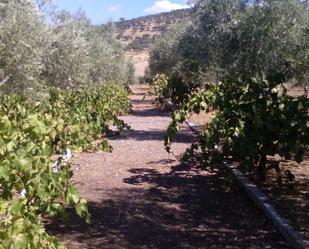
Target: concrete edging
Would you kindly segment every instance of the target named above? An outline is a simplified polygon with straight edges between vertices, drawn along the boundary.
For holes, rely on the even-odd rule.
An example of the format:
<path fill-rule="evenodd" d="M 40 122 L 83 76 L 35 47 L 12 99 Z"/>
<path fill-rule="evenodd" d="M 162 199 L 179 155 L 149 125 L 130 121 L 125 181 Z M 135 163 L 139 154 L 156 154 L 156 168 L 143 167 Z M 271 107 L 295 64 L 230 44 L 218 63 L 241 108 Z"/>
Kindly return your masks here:
<path fill-rule="evenodd" d="M 309 249 L 309 243 L 305 241 L 300 233 L 294 230 L 286 219 L 282 218 L 272 205 L 270 199 L 254 184 L 241 172 L 235 167 L 231 166 L 226 163 L 224 163 L 225 168 L 232 173 L 238 182 L 248 195 L 254 202 L 258 207 L 262 209 L 267 218 L 270 220 L 286 241 L 288 241 L 293 248 L 298 249 Z M 199 133 L 194 124 L 186 120 L 186 123 L 194 133 Z"/>

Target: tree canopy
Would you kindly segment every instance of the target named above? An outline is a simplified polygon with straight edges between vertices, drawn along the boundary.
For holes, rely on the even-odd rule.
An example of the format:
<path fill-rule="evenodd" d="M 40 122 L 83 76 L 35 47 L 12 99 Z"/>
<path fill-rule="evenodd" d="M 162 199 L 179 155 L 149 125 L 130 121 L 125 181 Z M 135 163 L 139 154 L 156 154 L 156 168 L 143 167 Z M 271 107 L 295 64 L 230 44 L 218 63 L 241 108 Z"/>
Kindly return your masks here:
<path fill-rule="evenodd" d="M 219 80 L 228 75 L 234 75 L 248 77 L 255 77 L 259 79 L 265 79 L 279 83 L 285 82 L 300 83 L 306 84 L 308 79 L 309 66 L 309 14 L 308 1 L 288 0 L 284 1 L 276 0 L 258 0 L 254 1 L 240 0 L 200 0 L 194 1 L 194 10 L 190 22 L 185 30 L 179 29 L 169 32 L 156 42 L 151 52 L 150 61 L 150 70 L 152 75 L 168 72 L 168 75 L 179 75 L 188 82 L 193 81 L 201 84 L 208 80 Z M 166 62 L 165 54 L 173 60 Z"/>
<path fill-rule="evenodd" d="M 134 70 L 131 63 L 124 58 L 124 50 L 115 38 L 113 26 L 109 24 L 94 26 L 84 13 L 80 11 L 75 14 L 71 14 L 65 11 L 60 11 L 52 5 L 50 1 L 42 0 L 33 1 L 25 0 L 0 0 L 0 7 L 0 88 L 1 92 L 13 92 L 32 96 L 34 92 L 43 92 L 46 87 L 53 86 L 64 88 L 89 84 L 103 84 L 112 80 L 118 83 L 125 84 L 132 82 Z"/>

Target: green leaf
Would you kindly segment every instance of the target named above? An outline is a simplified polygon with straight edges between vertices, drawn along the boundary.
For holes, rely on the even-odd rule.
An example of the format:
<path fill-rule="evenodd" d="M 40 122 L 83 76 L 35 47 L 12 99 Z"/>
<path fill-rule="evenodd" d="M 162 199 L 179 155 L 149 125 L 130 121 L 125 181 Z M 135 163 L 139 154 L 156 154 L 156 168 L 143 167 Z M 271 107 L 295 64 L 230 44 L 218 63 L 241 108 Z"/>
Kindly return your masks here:
<path fill-rule="evenodd" d="M 29 237 L 25 234 L 19 234 L 15 236 L 14 237 L 14 243 L 15 249 L 23 249 L 28 248 L 28 246 L 31 241 Z"/>
<path fill-rule="evenodd" d="M 24 158 L 20 158 L 18 159 L 14 162 L 16 166 L 17 169 L 21 171 L 25 171 L 29 168 L 31 167 L 31 161 L 28 159 Z"/>
<path fill-rule="evenodd" d="M 87 203 L 85 199 L 81 198 L 80 202 L 79 203 L 76 208 L 76 211 L 78 215 L 82 218 L 84 218 L 87 223 L 89 224 L 91 221 L 91 217 L 88 211 Z"/>
<path fill-rule="evenodd" d="M 78 191 L 75 187 L 71 186 L 69 186 L 66 192 L 66 195 L 65 200 L 68 205 L 78 204 L 76 203 L 78 203 L 80 199 L 80 195 Z"/>
<path fill-rule="evenodd" d="M 0 167 L 0 179 L 1 177 L 4 178 L 5 180 L 9 180 L 8 179 L 11 173 L 10 166 L 8 165 L 2 164 Z"/>
<path fill-rule="evenodd" d="M 12 215 L 17 215 L 17 214 L 19 215 L 21 211 L 24 206 L 24 203 L 22 201 L 18 200 L 14 201 L 13 200 L 11 207 L 11 211 Z"/>
<path fill-rule="evenodd" d="M 6 213 L 9 206 L 9 205 L 8 201 L 0 200 L 0 215 L 4 215 Z"/>

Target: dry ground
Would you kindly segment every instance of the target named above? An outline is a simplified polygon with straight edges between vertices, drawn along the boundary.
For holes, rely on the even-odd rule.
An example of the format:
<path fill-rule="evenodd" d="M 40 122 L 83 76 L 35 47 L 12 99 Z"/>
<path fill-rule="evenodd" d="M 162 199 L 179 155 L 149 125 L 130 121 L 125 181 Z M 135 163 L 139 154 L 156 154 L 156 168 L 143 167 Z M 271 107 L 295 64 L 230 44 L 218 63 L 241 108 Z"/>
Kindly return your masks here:
<path fill-rule="evenodd" d="M 135 78 L 137 79 L 144 76 L 145 70 L 148 66 L 149 64 L 149 49 L 142 49 L 144 50 L 136 51 L 126 51 L 125 55 L 128 60 L 129 58 L 132 62 L 134 66 L 135 70 Z"/>
<path fill-rule="evenodd" d="M 261 182 L 256 179 L 254 175 L 248 175 L 272 200 L 276 208 L 283 217 L 290 221 L 292 226 L 303 235 L 304 239 L 309 242 L 309 152 L 307 152 L 304 159 L 306 159 L 301 164 L 291 161 L 281 160 L 280 166 L 281 165 L 283 180 L 283 184 L 279 185 L 277 182 L 277 174 L 274 170 L 269 173 L 265 182 Z M 210 122 L 214 113 L 201 113 L 199 114 L 192 114 L 190 121 L 202 128 L 209 122 Z M 292 96 L 300 96 L 304 95 L 304 88 L 300 87 L 293 87 L 288 89 L 288 93 Z M 291 183 L 287 182 L 285 171 L 289 170 L 294 174 L 296 178 L 295 182 Z"/>
<path fill-rule="evenodd" d="M 276 209 L 279 213 L 289 221 L 294 228 L 301 233 L 305 240 L 309 243 L 309 153 L 307 153 L 304 160 L 301 164 L 297 164 L 296 162 L 284 160 L 281 160 L 281 167 L 283 178 L 283 183 L 279 185 L 277 182 L 277 174 L 275 171 L 269 172 L 269 173 L 265 182 L 260 182 L 256 180 L 254 176 L 249 176 L 270 198 L 273 202 Z M 290 183 L 287 180 L 285 176 L 285 170 L 289 170 L 295 175 L 296 179 L 294 182 Z"/>
<path fill-rule="evenodd" d="M 110 143 L 115 148 L 113 153 L 78 154 L 75 163 L 76 172 L 73 181 L 79 189 L 81 193 L 89 202 L 89 206 L 92 217 L 92 224 L 87 225 L 74 215 L 68 225 L 60 226 L 56 221 L 49 227 L 50 231 L 66 243 L 69 249 L 112 248 L 144 249 L 153 248 L 163 249 L 186 248 L 290 248 L 260 212 L 245 196 L 238 188 L 229 186 L 229 178 L 224 170 L 214 170 L 202 171 L 196 168 L 190 168 L 179 161 L 180 155 L 195 137 L 185 125 L 173 147 L 175 156 L 170 155 L 165 152 L 163 145 L 165 130 L 170 120 L 169 115 L 154 108 L 149 98 L 142 102 L 143 94 L 148 90 L 140 86 L 133 89 L 134 94 L 131 98 L 133 106 L 133 115 L 122 117 L 134 130 L 124 135 L 110 139 Z"/>

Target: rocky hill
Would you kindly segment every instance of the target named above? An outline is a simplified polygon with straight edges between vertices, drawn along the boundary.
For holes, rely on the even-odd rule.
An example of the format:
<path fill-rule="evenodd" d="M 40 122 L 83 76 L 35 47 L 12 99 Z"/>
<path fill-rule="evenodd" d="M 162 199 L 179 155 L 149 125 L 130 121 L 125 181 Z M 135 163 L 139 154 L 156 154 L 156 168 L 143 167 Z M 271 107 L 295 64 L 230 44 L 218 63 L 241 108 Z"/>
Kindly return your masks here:
<path fill-rule="evenodd" d="M 115 23 L 117 31 L 118 38 L 121 42 L 129 50 L 139 50 L 143 49 L 148 48 L 152 41 L 158 36 L 169 29 L 169 27 L 181 21 L 188 19 L 190 14 L 190 9 L 183 9 L 169 12 L 146 16 L 141 17 L 129 20 L 123 20 Z"/>
<path fill-rule="evenodd" d="M 131 59 L 135 65 L 136 73 L 136 77 L 143 76 L 145 68 L 148 66 L 149 49 L 154 40 L 163 33 L 167 31 L 171 26 L 177 23 L 188 20 L 190 15 L 191 9 L 183 9 L 169 12 L 146 16 L 141 17 L 129 20 L 121 20 L 115 23 L 116 28 L 117 32 L 117 37 L 121 43 L 125 46 L 126 50 L 127 57 Z"/>

